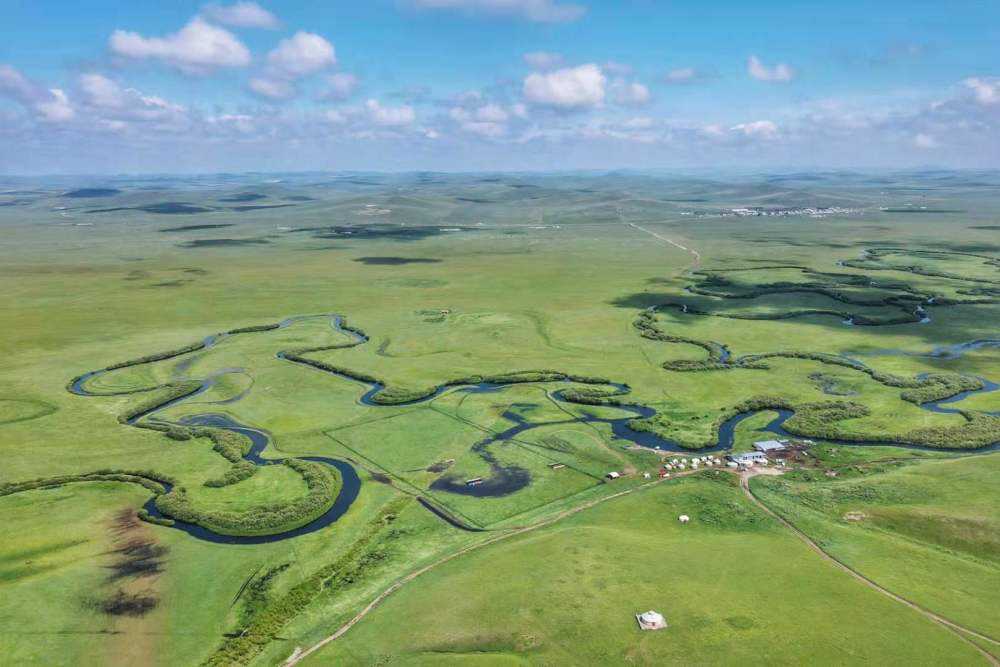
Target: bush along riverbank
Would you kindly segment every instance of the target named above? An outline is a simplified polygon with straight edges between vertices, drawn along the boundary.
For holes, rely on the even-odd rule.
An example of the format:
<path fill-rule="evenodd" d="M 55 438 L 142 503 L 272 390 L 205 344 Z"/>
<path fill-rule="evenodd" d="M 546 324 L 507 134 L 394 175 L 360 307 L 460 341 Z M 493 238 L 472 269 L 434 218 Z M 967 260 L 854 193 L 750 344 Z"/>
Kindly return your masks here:
<path fill-rule="evenodd" d="M 693 450 L 715 447 L 718 443 L 720 430 L 725 422 L 741 414 L 770 410 L 787 410 L 793 413 L 782 425 L 786 432 L 799 437 L 857 444 L 896 444 L 954 450 L 979 449 L 1000 442 L 1000 417 L 980 413 L 960 412 L 965 421 L 961 425 L 928 427 L 893 433 L 859 433 L 846 429 L 843 422 L 868 416 L 871 412 L 867 406 L 853 401 L 825 401 L 796 404 L 787 399 L 771 396 L 757 396 L 721 412 L 714 421 L 711 429 L 712 437 L 697 441 L 677 441 L 680 446 Z M 675 425 L 664 415 L 659 414 L 652 417 L 630 420 L 629 426 L 636 431 L 649 432 L 664 438 L 670 438 Z"/>
<path fill-rule="evenodd" d="M 20 482 L 9 482 L 0 484 L 0 496 L 4 496 L 37 489 L 49 489 L 72 483 L 89 482 L 119 482 L 137 484 L 149 490 L 155 494 L 162 494 L 166 492 L 166 487 L 175 483 L 173 478 L 153 471 L 137 470 L 101 469 L 93 472 L 33 479 Z"/>
<path fill-rule="evenodd" d="M 399 514 L 413 501 L 407 496 L 391 502 L 374 517 L 359 538 L 346 553 L 313 573 L 255 614 L 251 623 L 236 636 L 227 638 L 203 664 L 207 667 L 218 667 L 249 664 L 292 620 L 304 611 L 317 597 L 333 595 L 354 584 L 362 584 L 397 553 L 396 542 L 407 534 L 393 525 Z"/>
<path fill-rule="evenodd" d="M 171 491 L 156 498 L 156 508 L 162 513 L 174 519 L 198 525 L 223 535 L 244 536 L 270 535 L 289 531 L 306 524 L 326 512 L 333 504 L 339 492 L 342 482 L 336 469 L 320 463 L 291 458 L 282 462 L 300 475 L 309 489 L 303 498 L 284 504 L 266 504 L 251 508 L 244 512 L 208 511 L 195 507 L 184 487 L 174 487 Z"/>

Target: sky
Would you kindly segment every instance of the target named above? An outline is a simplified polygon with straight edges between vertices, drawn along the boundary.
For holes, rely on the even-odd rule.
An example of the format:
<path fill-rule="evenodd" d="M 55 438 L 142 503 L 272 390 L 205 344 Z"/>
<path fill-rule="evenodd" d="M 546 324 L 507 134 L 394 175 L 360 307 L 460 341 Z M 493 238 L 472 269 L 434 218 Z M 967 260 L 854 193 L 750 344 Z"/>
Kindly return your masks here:
<path fill-rule="evenodd" d="M 729 168 L 1000 168 L 1000 4 L 994 0 L 756 1 L 628 0 L 372 0 L 191 2 L 3 0 L 0 24 L 0 174 L 296 171 L 468 171 Z"/>

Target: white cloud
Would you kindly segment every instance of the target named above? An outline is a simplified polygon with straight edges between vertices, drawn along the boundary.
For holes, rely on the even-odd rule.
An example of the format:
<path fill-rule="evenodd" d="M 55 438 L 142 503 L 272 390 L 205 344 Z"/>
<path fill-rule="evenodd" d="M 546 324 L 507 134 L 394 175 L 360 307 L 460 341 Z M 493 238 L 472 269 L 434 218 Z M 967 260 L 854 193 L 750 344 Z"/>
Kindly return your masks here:
<path fill-rule="evenodd" d="M 295 81 L 332 66 L 336 63 L 335 51 L 333 45 L 321 36 L 299 30 L 291 37 L 283 40 L 267 55 L 267 66 L 263 75 L 252 80 L 249 85 L 249 90 L 256 95 L 275 101 L 288 100 L 296 94 Z"/>
<path fill-rule="evenodd" d="M 75 110 L 65 93 L 61 89 L 53 88 L 48 90 L 49 98 L 35 102 L 35 108 L 44 120 L 54 123 L 63 123 L 73 119 L 75 116 Z"/>
<path fill-rule="evenodd" d="M 64 92 L 57 88 L 46 89 L 31 81 L 15 68 L 5 65 L 0 65 L 0 95 L 10 97 L 29 109 L 41 120 L 52 123 L 66 123 L 75 117 L 75 109 Z"/>
<path fill-rule="evenodd" d="M 795 74 L 792 68 L 788 65 L 783 63 L 779 63 L 773 66 L 765 66 L 756 55 L 750 55 L 747 61 L 747 70 L 750 76 L 756 79 L 765 81 L 782 82 L 790 81 L 794 78 Z"/>
<path fill-rule="evenodd" d="M 629 82 L 619 78 L 612 86 L 615 96 L 615 102 L 620 105 L 627 106 L 644 106 L 648 104 L 652 101 L 652 95 L 648 87 L 638 82 Z"/>
<path fill-rule="evenodd" d="M 509 16 L 535 22 L 555 23 L 572 22 L 582 17 L 586 9 L 580 5 L 560 2 L 556 0 L 410 0 L 410 4 L 417 9 L 457 10 L 468 12 Z"/>
<path fill-rule="evenodd" d="M 537 51 L 525 53 L 522 57 L 525 63 L 534 70 L 550 70 L 560 67 L 564 64 L 565 60 L 563 55 L 555 52 Z"/>
<path fill-rule="evenodd" d="M 287 100 L 295 96 L 296 90 L 294 83 L 286 79 L 278 78 L 257 77 L 251 80 L 248 85 L 250 91 L 254 94 L 261 97 L 275 101 L 280 101 Z"/>
<path fill-rule="evenodd" d="M 729 129 L 734 132 L 740 133 L 747 137 L 751 138 L 772 139 L 777 137 L 778 132 L 778 128 L 775 123 L 767 120 L 761 120 L 752 122 L 736 124 Z"/>
<path fill-rule="evenodd" d="M 978 104 L 985 105 L 991 105 L 1000 103 L 1000 79 L 992 79 L 968 78 L 961 83 L 972 91 L 973 97 Z"/>
<path fill-rule="evenodd" d="M 328 86 L 323 97 L 327 99 L 339 100 L 348 98 L 356 92 L 360 86 L 360 82 L 357 76 L 349 73 L 336 73 L 326 78 Z"/>
<path fill-rule="evenodd" d="M 84 102 L 104 120 L 112 119 L 116 121 L 128 120 L 155 121 L 173 120 L 182 122 L 186 109 L 182 106 L 171 103 L 159 97 L 146 95 L 133 88 L 124 88 L 117 82 L 100 74 L 87 73 L 81 75 L 78 81 Z"/>
<path fill-rule="evenodd" d="M 522 91 L 525 98 L 532 103 L 566 109 L 593 107 L 603 104 L 605 97 L 606 77 L 597 65 L 588 64 L 575 67 L 560 69 L 545 73 L 536 72 L 529 75 L 524 79 Z"/>
<path fill-rule="evenodd" d="M 346 123 L 348 119 L 347 115 L 342 111 L 334 109 L 328 109 L 323 115 L 324 120 L 329 123 L 336 125 L 340 125 Z"/>
<path fill-rule="evenodd" d="M 475 121 L 468 121 L 460 125 L 460 130 L 489 137 L 496 137 L 504 135 L 508 129 L 504 123 Z"/>
<path fill-rule="evenodd" d="M 649 129 L 655 125 L 654 119 L 649 117 L 633 117 L 622 123 L 622 127 L 626 129 L 633 130 Z"/>
<path fill-rule="evenodd" d="M 917 133 L 913 138 L 913 142 L 916 147 L 924 149 L 933 148 L 938 146 L 936 139 L 931 135 L 924 133 Z"/>
<path fill-rule="evenodd" d="M 365 106 L 372 122 L 377 125 L 387 127 L 398 127 L 410 125 L 415 121 L 416 115 L 412 106 L 406 105 L 395 107 L 381 105 L 376 99 L 369 99 Z"/>
<path fill-rule="evenodd" d="M 125 93 L 118 83 L 102 75 L 101 74 L 82 74 L 79 78 L 79 83 L 82 91 L 90 104 L 95 106 L 109 108 L 119 108 L 125 106 Z"/>
<path fill-rule="evenodd" d="M 332 44 L 319 35 L 298 30 L 291 38 L 281 40 L 276 48 L 268 54 L 268 66 L 272 73 L 290 78 L 299 78 L 316 72 L 331 66 L 336 62 L 334 48 Z"/>
<path fill-rule="evenodd" d="M 459 107 L 454 107 L 449 110 L 449 117 L 459 125 L 459 129 L 463 131 L 489 137 L 497 137 L 506 134 L 508 130 L 507 122 L 511 115 L 527 114 L 522 105 L 515 105 L 509 113 L 497 104 L 489 103 L 470 110 Z"/>
<path fill-rule="evenodd" d="M 506 121 L 509 115 L 501 108 L 494 104 L 487 104 L 476 110 L 475 115 L 478 120 L 489 122 L 494 122 L 501 123 Z"/>
<path fill-rule="evenodd" d="M 115 55 L 133 59 L 149 59 L 160 60 L 185 72 L 194 74 L 203 73 L 222 67 L 241 67 L 249 65 L 251 61 L 250 52 L 236 37 L 226 30 L 210 24 L 196 16 L 178 32 L 162 37 L 145 37 L 135 32 L 115 30 L 109 39 L 109 48 Z"/>
<path fill-rule="evenodd" d="M 231 5 L 208 4 L 202 8 L 202 12 L 207 18 L 222 24 L 236 27 L 268 29 L 276 29 L 280 28 L 280 23 L 276 17 L 255 2 L 249 1 L 238 1 Z"/>
<path fill-rule="evenodd" d="M 694 81 L 699 77 L 698 71 L 692 67 L 681 67 L 679 68 L 675 68 L 667 72 L 664 76 L 664 80 L 669 83 L 686 83 Z"/>

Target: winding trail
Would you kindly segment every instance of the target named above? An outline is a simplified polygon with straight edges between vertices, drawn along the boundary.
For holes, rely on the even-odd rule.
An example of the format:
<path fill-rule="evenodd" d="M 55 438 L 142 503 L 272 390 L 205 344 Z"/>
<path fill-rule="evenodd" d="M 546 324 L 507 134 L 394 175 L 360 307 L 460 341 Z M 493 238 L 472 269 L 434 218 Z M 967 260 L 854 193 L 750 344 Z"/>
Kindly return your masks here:
<path fill-rule="evenodd" d="M 812 550 L 824 559 L 870 588 L 898 603 L 910 608 L 932 621 L 944 627 L 964 642 L 974 648 L 996 667 L 1000 667 L 1000 660 L 995 654 L 988 651 L 971 640 L 967 635 L 1000 648 L 1000 641 L 950 620 L 918 604 L 891 591 L 848 565 L 826 551 L 804 532 L 769 507 L 752 492 L 749 481 L 754 476 L 753 472 L 740 474 L 740 485 L 744 494 L 752 503 L 789 530 Z"/>
<path fill-rule="evenodd" d="M 513 529 L 493 536 L 483 541 L 466 547 L 441 558 L 397 580 L 379 594 L 352 618 L 330 635 L 304 650 L 299 647 L 282 663 L 280 667 L 292 667 L 307 657 L 343 636 L 387 598 L 407 584 L 428 572 L 458 557 L 498 542 L 551 525 L 563 519 L 600 504 L 650 487 L 657 484 L 697 473 L 698 471 L 690 471 L 685 473 L 679 473 L 670 478 L 654 480 L 610 495 L 595 499 L 576 507 L 567 509 L 537 523 Z"/>

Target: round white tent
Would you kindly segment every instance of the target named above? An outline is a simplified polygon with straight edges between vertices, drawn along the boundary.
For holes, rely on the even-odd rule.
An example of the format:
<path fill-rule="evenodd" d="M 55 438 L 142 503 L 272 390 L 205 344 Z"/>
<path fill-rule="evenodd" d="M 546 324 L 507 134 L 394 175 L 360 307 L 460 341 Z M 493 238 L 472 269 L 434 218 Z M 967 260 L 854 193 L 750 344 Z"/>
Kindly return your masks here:
<path fill-rule="evenodd" d="M 657 630 L 667 627 L 667 623 L 662 615 L 656 611 L 650 610 L 636 615 L 637 622 L 642 630 Z"/>

